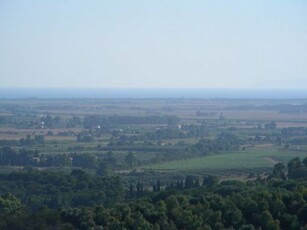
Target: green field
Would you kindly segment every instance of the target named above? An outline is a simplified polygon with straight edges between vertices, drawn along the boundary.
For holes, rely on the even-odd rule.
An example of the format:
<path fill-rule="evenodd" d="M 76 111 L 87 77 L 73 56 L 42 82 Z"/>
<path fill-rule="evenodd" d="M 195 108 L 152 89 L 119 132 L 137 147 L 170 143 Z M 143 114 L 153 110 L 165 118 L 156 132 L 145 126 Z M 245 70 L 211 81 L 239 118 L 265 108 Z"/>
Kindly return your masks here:
<path fill-rule="evenodd" d="M 307 156 L 307 153 L 297 152 L 291 152 L 279 151 L 276 149 L 269 149 L 267 150 L 261 149 L 257 150 L 254 150 L 242 152 L 238 152 L 219 154 L 195 158 L 188 160 L 181 160 L 150 165 L 143 168 L 145 169 L 160 170 L 218 170 L 233 169 L 262 168 L 273 167 L 277 162 L 281 162 L 285 163 L 291 159 L 295 157 L 300 157 L 302 158 Z"/>

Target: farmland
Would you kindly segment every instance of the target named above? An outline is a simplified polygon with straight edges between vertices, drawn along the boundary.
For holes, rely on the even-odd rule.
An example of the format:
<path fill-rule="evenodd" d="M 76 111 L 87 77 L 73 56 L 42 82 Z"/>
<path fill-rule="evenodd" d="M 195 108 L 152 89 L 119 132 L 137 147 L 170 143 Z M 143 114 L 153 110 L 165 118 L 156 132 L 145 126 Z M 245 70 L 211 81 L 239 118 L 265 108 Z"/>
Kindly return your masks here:
<path fill-rule="evenodd" d="M 201 200 L 206 196 L 209 201 L 216 196 L 218 200 L 227 199 L 231 193 L 239 195 L 242 188 L 249 194 L 254 191 L 257 197 L 262 197 L 263 191 L 267 194 L 271 194 L 277 183 L 283 183 L 288 197 L 290 191 L 295 200 L 298 193 L 292 190 L 295 185 L 300 189 L 304 184 L 307 161 L 307 100 L 222 99 L 40 99 L 0 99 L 0 201 L 10 208 L 17 206 L 21 213 L 17 212 L 24 220 L 11 214 L 5 214 L 6 218 L 7 229 L 21 229 L 24 221 L 28 224 L 34 215 L 43 215 L 35 218 L 45 221 L 51 216 L 59 222 L 67 223 L 78 218 L 96 212 L 97 224 L 102 225 L 103 219 L 114 214 L 114 208 L 119 207 L 117 213 L 129 210 L 128 204 L 137 206 L 131 208 L 133 215 L 140 215 L 139 208 L 146 202 L 146 207 L 152 207 L 154 203 L 160 211 L 175 204 L 181 205 L 198 208 Z M 212 202 L 211 216 L 214 227 L 216 214 L 215 204 L 220 202 Z M 49 221 L 44 227 L 36 228 L 35 220 L 29 229 L 48 229 Z M 233 226 L 226 222 L 228 213 L 233 213 L 228 211 L 223 214 L 225 226 Z M 300 205 L 298 213 L 304 213 L 304 202 Z M 153 212 L 150 216 L 142 215 L 150 221 L 157 212 Z M 105 222 L 106 226 L 118 217 L 112 218 Z M 241 201 L 238 206 L 238 210 L 247 202 Z M 74 220 L 74 226 L 85 226 L 84 222 L 76 224 Z M 257 226 L 258 220 L 247 220 Z M 283 226 L 288 226 L 282 215 Z M 175 229 L 163 224 L 164 229 Z M 181 203 L 183 193 L 186 201 Z M 162 215 L 167 216 L 173 209 Z M 20 219 L 12 222 L 10 218 Z M 230 209 L 226 206 L 220 210 Z M 303 195 L 303 189 L 298 191 Z M 222 229 L 216 226 L 212 229 Z M 74 215 L 79 217 L 71 219 Z"/>
<path fill-rule="evenodd" d="M 183 179 L 186 173 L 196 173 L 201 176 L 208 174 L 220 175 L 227 174 L 227 170 L 245 177 L 254 172 L 255 176 L 269 170 L 278 162 L 286 162 L 290 159 L 298 156 L 304 159 L 307 151 L 307 101 L 303 99 L 190 99 L 181 98 L 163 99 L 41 99 L 30 98 L 28 99 L 0 99 L 0 146 L 2 150 L 2 155 L 9 158 L 1 163 L 2 171 L 22 170 L 28 167 L 38 168 L 42 170 L 60 170 L 70 171 L 78 167 L 94 175 L 101 166 L 104 175 L 121 175 L 124 181 L 135 183 L 141 181 L 148 185 L 158 179 L 170 182 L 175 174 Z M 147 177 L 151 172 L 158 173 L 157 177 Z"/>
<path fill-rule="evenodd" d="M 286 163 L 291 159 L 296 157 L 300 157 L 302 158 L 307 156 L 307 153 L 302 153 L 286 151 L 278 151 L 278 149 L 262 149 L 260 150 L 254 150 L 242 152 L 233 152 L 229 153 L 217 154 L 185 160 L 174 161 L 170 162 L 151 165 L 146 166 L 145 169 L 160 170 L 174 170 L 181 171 L 179 170 L 190 171 L 200 171 L 210 172 L 214 173 L 220 170 L 234 170 L 251 169 L 272 168 L 275 164 L 279 162 Z"/>

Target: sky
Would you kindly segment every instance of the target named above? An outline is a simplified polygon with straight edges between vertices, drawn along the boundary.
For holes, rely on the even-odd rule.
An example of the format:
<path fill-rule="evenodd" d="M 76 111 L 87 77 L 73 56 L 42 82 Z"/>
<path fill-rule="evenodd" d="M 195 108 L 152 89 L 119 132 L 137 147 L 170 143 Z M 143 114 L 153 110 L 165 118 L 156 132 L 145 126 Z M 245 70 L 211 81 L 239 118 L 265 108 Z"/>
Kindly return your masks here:
<path fill-rule="evenodd" d="M 185 1 L 179 0 L 156 0 L 150 1 L 138 0 L 93 0 L 89 1 L 75 0 L 0 0 L 0 88 L 47 88 L 51 87 L 74 88 L 260 88 L 302 89 L 307 87 L 307 0 L 259 0 L 255 1 L 241 0 L 214 0 L 210 1 L 200 0 Z"/>

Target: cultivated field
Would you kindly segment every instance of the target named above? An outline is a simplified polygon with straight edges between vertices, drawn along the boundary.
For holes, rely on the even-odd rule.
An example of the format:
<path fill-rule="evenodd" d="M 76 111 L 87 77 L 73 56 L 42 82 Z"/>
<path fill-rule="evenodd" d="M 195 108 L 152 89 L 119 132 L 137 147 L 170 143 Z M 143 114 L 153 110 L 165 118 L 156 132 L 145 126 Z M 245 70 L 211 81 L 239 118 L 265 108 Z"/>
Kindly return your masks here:
<path fill-rule="evenodd" d="M 158 164 L 149 165 L 143 168 L 146 169 L 157 170 L 196 171 L 211 171 L 215 172 L 219 170 L 231 170 L 235 169 L 239 170 L 244 169 L 251 169 L 272 168 L 276 163 L 280 162 L 284 163 L 288 162 L 292 158 L 298 157 L 302 158 L 307 157 L 307 153 L 286 151 L 277 149 L 270 148 L 272 149 L 260 149 L 252 150 L 241 152 L 235 152 L 218 154 L 190 159 L 162 163 Z"/>
<path fill-rule="evenodd" d="M 306 158 L 307 148 L 307 100 L 301 99 L 282 100 L 260 99 L 188 99 L 184 98 L 164 99 L 33 99 L 0 99 L 0 149 L 5 156 L 10 158 L 6 151 L 10 151 L 15 158 L 1 162 L 4 171 L 21 170 L 26 166 L 36 167 L 40 169 L 67 169 L 82 168 L 95 174 L 103 165 L 103 173 L 107 175 L 122 174 L 134 182 L 146 180 L 147 184 L 162 177 L 170 179 L 179 175 L 183 177 L 187 173 L 194 173 L 224 175 L 246 175 L 254 171 L 255 175 L 271 171 L 275 163 L 281 162 L 285 163 L 295 157 Z M 143 179 L 148 177 L 152 179 Z"/>

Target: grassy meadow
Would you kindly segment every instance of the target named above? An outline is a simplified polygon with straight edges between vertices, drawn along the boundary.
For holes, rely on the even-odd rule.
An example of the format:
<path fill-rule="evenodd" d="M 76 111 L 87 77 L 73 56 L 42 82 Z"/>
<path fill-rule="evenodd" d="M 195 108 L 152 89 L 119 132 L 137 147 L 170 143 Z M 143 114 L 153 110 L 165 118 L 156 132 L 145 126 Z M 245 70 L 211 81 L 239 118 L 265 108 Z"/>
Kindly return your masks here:
<path fill-rule="evenodd" d="M 291 159 L 295 157 L 306 157 L 307 155 L 306 153 L 280 150 L 271 148 L 272 149 L 261 149 L 249 150 L 242 152 L 236 152 L 216 154 L 207 156 L 189 159 L 185 160 L 181 160 L 156 164 L 149 165 L 143 168 L 145 169 L 160 170 L 168 170 L 201 171 L 203 170 L 208 171 L 239 169 L 249 169 L 264 168 L 273 167 L 276 163 L 281 162 L 285 163 Z"/>

